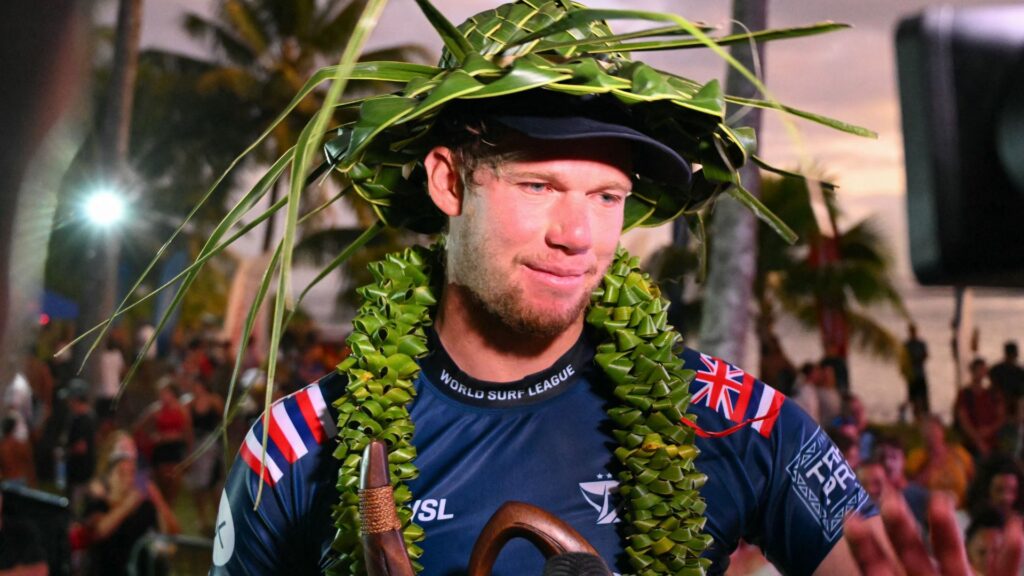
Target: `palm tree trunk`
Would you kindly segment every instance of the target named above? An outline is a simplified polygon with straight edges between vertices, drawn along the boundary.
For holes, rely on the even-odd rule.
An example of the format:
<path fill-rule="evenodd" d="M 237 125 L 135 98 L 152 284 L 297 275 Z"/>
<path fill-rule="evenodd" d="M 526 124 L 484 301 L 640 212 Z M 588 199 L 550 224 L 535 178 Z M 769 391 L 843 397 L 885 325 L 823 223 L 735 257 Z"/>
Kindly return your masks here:
<path fill-rule="evenodd" d="M 706 285 L 700 333 L 700 346 L 707 352 L 741 365 L 745 363 L 744 353 L 747 336 L 750 332 L 753 284 L 756 273 L 757 228 L 754 215 L 730 197 L 722 197 L 718 202 L 711 222 L 710 237 L 709 271 Z M 767 0 L 733 0 L 733 33 L 745 32 L 734 22 L 741 22 L 752 31 L 764 29 L 767 23 Z M 726 93 L 749 97 L 755 96 L 755 88 L 749 81 L 730 67 L 726 82 Z M 749 126 L 760 134 L 761 114 L 759 109 L 736 110 L 730 109 L 730 124 L 734 126 Z M 756 196 L 760 196 L 760 172 L 751 161 L 739 171 L 744 187 Z M 749 44 L 738 44 L 731 48 L 732 55 L 748 69 L 754 70 L 754 55 Z M 764 73 L 764 46 L 758 45 L 757 52 L 762 78 Z"/>
<path fill-rule="evenodd" d="M 120 189 L 125 182 L 125 162 L 127 155 L 137 72 L 143 0 L 119 0 L 112 73 L 99 128 L 99 170 L 102 181 Z M 97 272 L 90 275 L 84 288 L 78 329 L 83 332 L 109 317 L 114 308 L 117 285 L 117 267 L 120 251 L 119 229 L 104 230 L 87 253 L 89 269 Z M 98 363 L 94 358 L 85 369 L 94 386 L 98 384 Z M 78 346 L 75 360 L 82 361 L 88 346 Z"/>

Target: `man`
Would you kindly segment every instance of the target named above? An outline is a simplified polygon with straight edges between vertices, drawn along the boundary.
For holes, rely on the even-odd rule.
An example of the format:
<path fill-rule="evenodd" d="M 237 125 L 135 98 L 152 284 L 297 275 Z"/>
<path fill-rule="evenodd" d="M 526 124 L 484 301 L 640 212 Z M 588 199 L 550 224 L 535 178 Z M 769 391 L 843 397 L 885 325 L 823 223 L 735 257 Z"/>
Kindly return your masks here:
<path fill-rule="evenodd" d="M 623 208 L 639 169 L 654 169 L 644 158 L 659 157 L 660 168 L 640 176 L 687 178 L 689 166 L 659 142 L 623 124 L 605 123 L 594 116 L 557 115 L 540 122 L 534 105 L 516 110 L 512 100 L 470 130 L 482 135 L 468 144 L 434 146 L 424 157 L 430 199 L 448 218 L 443 287 L 411 411 L 419 477 L 408 483 L 415 498 L 410 511 L 426 532 L 422 561 L 426 575 L 464 571 L 474 539 L 490 515 L 506 500 L 525 500 L 552 511 L 578 529 L 617 571 L 627 572 L 616 507 L 616 472 L 604 408 L 611 386 L 594 365 L 594 338 L 583 326 L 587 303 L 615 255 L 623 220 Z M 713 573 L 723 571 L 740 537 L 761 545 L 768 557 L 789 573 L 842 573 L 855 567 L 841 533 L 844 515 L 863 508 L 868 501 L 849 466 L 820 429 L 788 399 L 721 360 L 686 349 L 684 366 L 695 371 L 690 409 L 703 429 L 717 431 L 757 418 L 730 436 L 698 440 L 697 468 L 709 477 L 701 492 L 707 503 L 707 532 L 715 539 L 708 551 Z M 334 374 L 273 406 L 262 501 L 253 512 L 253 500 L 260 484 L 260 423 L 253 428 L 229 477 L 215 536 L 213 573 L 273 573 L 285 569 L 310 574 L 326 567 L 332 530 L 330 519 L 338 463 L 329 457 L 336 413 L 331 406 L 346 384 Z M 539 574 L 544 561 L 522 541 L 515 541 L 499 560 L 496 574 Z M 542 128 L 557 123 L 562 131 L 553 137 Z M 551 96 L 544 110 L 558 108 L 559 99 Z"/>
<path fill-rule="evenodd" d="M 954 409 L 957 427 L 965 437 L 967 449 L 977 458 L 987 458 L 996 447 L 997 434 L 1006 420 L 1005 404 L 1001 395 L 985 384 L 988 373 L 987 363 L 981 358 L 976 358 L 969 364 L 969 381 L 967 386 L 957 394 Z"/>
<path fill-rule="evenodd" d="M 68 383 L 66 388 L 62 391 L 67 400 L 69 412 L 60 443 L 65 450 L 67 482 L 67 489 L 72 513 L 77 515 L 81 513 L 84 504 L 89 482 L 94 477 L 96 457 L 96 423 L 88 397 L 89 385 L 83 379 L 75 378 Z"/>
<path fill-rule="evenodd" d="M 914 323 L 908 323 L 908 339 L 903 343 L 904 361 L 904 375 L 906 379 L 908 388 L 908 402 L 915 416 L 928 413 L 929 409 L 929 400 L 926 373 L 924 364 L 928 357 L 927 344 L 918 337 L 917 328 Z"/>
<path fill-rule="evenodd" d="M 409 80 L 403 92 L 362 103 L 358 123 L 347 125 L 327 147 L 329 162 L 347 175 L 355 191 L 371 200 L 383 223 L 424 224 L 419 218 L 435 214 L 446 224 L 443 248 L 413 249 L 370 266 L 376 282 L 362 289 L 364 301 L 348 341 L 353 351 L 336 373 L 274 404 L 246 437 L 221 502 L 214 540 L 214 574 L 358 572 L 360 517 L 354 501 L 361 451 L 370 437 L 387 440 L 404 535 L 411 543 L 422 529 L 422 547 L 409 547 L 427 574 L 464 574 L 474 541 L 491 514 L 509 500 L 525 501 L 552 512 L 578 530 L 617 573 L 723 571 L 740 538 L 759 545 L 776 565 L 792 574 L 843 574 L 856 570 L 841 528 L 847 514 L 870 509 L 852 470 L 818 426 L 784 396 L 723 360 L 680 347 L 655 289 L 618 246 L 622 228 L 694 211 L 736 180 L 735 165 L 750 154 L 749 141 L 727 127 L 716 83 L 703 87 L 602 50 L 594 57 L 586 49 L 615 40 L 602 24 L 581 13 L 546 37 L 544 27 L 580 8 L 568 2 L 521 2 L 475 16 L 460 28 L 463 39 L 428 15 L 449 40 L 443 66 L 420 74 L 414 66 L 397 71 Z M 517 539 L 498 558 L 494 574 L 538 574 L 545 563 L 541 555 Z"/>
<path fill-rule="evenodd" d="M 1011 340 L 1004 343 L 1004 356 L 1002 360 L 991 367 L 989 371 L 989 377 L 995 390 L 999 391 L 1002 395 L 1010 417 L 1015 417 L 1019 399 L 1024 397 L 1024 369 L 1020 366 L 1018 360 L 1019 354 L 1017 342 Z"/>
<path fill-rule="evenodd" d="M 919 484 L 908 479 L 905 472 L 905 451 L 902 443 L 897 436 L 882 436 L 877 441 L 874 448 L 872 459 L 878 462 L 882 467 L 885 473 L 887 484 L 902 495 L 919 526 L 923 529 L 927 527 L 927 509 L 929 498 L 929 491 Z"/>

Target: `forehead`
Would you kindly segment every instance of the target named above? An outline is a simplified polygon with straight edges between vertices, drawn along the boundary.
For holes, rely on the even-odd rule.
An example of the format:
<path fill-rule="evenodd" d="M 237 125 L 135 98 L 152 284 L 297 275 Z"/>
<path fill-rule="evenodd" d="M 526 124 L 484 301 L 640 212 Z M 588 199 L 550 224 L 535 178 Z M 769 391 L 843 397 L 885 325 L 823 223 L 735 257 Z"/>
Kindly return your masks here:
<path fill-rule="evenodd" d="M 603 165 L 623 173 L 626 177 L 632 179 L 633 175 L 633 147 L 628 141 L 610 138 L 592 138 L 565 140 L 539 140 L 516 134 L 510 136 L 502 145 L 508 152 L 514 163 L 527 164 L 537 164 L 579 161 L 585 161 Z"/>

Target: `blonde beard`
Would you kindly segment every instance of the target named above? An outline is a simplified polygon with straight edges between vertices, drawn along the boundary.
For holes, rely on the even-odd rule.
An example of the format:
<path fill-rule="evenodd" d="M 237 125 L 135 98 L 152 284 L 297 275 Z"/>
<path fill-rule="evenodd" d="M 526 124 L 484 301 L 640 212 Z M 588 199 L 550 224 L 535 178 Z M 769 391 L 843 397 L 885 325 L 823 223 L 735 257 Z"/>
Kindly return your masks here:
<path fill-rule="evenodd" d="M 556 313 L 529 307 L 523 287 L 506 283 L 500 273 L 493 269 L 490 264 L 487 235 L 475 229 L 474 220 L 471 216 L 466 221 L 466 225 L 449 232 L 446 259 L 447 282 L 459 285 L 470 295 L 476 308 L 509 330 L 520 334 L 543 337 L 557 336 L 579 321 L 589 302 L 593 286 L 583 292 L 578 302 Z M 597 275 L 594 282 L 599 282 L 601 275 Z"/>

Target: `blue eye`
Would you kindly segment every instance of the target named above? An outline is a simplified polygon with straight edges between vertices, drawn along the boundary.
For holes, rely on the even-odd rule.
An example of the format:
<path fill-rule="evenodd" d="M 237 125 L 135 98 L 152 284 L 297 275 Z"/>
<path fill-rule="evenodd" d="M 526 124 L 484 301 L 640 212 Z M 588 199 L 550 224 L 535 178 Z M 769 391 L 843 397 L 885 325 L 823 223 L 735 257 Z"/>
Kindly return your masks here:
<path fill-rule="evenodd" d="M 626 196 L 612 193 L 598 193 L 597 196 L 600 203 L 605 205 L 612 206 L 617 206 L 625 201 Z"/>
<path fill-rule="evenodd" d="M 525 182 L 520 184 L 520 187 L 524 188 L 527 192 L 540 193 L 547 191 L 549 188 L 549 184 L 542 182 Z"/>

